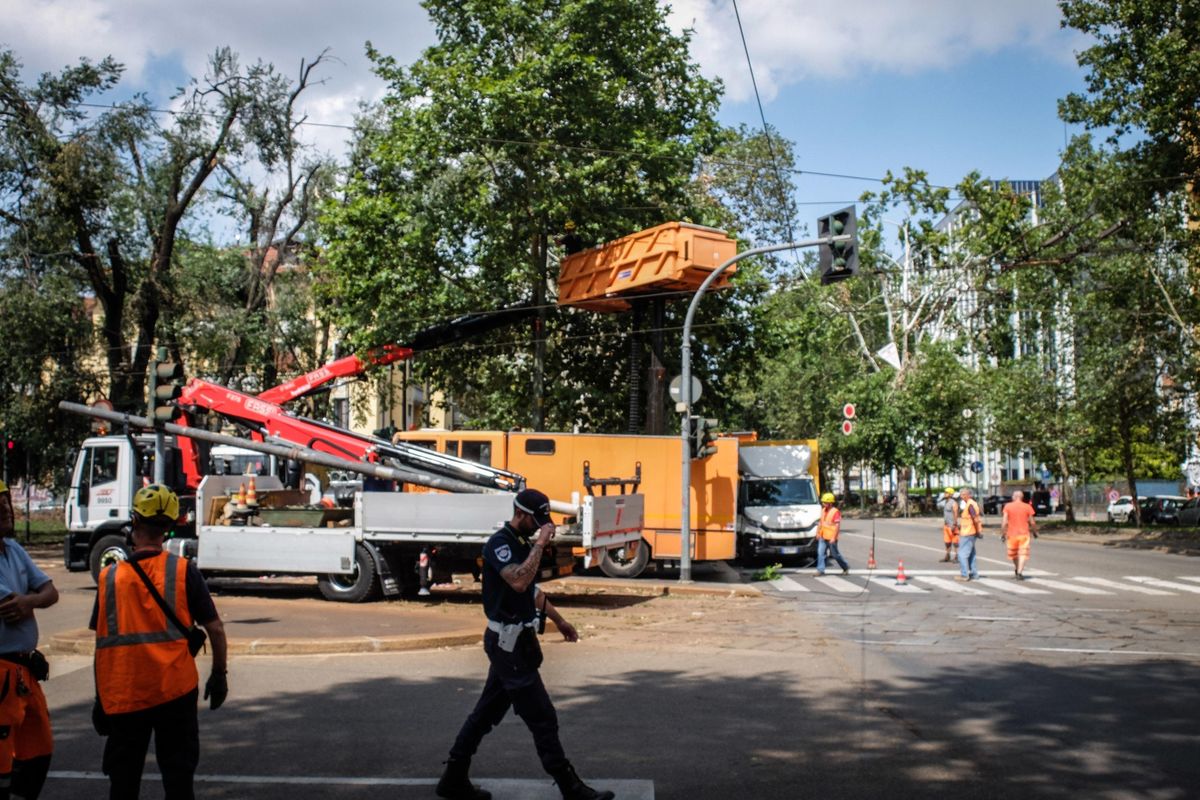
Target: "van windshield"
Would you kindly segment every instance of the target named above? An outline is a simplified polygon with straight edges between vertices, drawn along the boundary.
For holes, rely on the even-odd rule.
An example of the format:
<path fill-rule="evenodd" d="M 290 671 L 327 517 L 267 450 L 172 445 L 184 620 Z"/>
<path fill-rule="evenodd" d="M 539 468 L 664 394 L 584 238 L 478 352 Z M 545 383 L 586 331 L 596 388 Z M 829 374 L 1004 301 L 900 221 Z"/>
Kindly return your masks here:
<path fill-rule="evenodd" d="M 742 483 L 746 488 L 746 506 L 770 506 L 812 504 L 817 503 L 813 481 L 809 478 L 795 478 L 791 479 L 749 480 Z"/>

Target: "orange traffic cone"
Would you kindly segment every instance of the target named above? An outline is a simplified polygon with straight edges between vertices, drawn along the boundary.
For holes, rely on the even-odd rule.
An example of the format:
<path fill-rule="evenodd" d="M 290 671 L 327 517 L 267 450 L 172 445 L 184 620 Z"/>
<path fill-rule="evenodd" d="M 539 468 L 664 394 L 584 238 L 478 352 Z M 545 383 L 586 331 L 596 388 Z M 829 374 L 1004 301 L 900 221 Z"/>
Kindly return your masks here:
<path fill-rule="evenodd" d="M 238 490 L 235 496 L 235 507 L 240 510 L 243 510 L 247 508 L 245 489 L 245 484 L 239 484 Z"/>
<path fill-rule="evenodd" d="M 873 570 L 877 568 L 877 563 L 874 554 L 874 547 L 872 546 L 869 551 L 867 566 L 868 570 Z"/>
<path fill-rule="evenodd" d="M 907 579 L 904 568 L 903 561 L 900 559 L 895 581 L 896 585 L 907 585 Z"/>
<path fill-rule="evenodd" d="M 248 488 L 245 501 L 248 506 L 258 506 L 255 478 L 254 476 L 250 476 L 248 482 Z"/>

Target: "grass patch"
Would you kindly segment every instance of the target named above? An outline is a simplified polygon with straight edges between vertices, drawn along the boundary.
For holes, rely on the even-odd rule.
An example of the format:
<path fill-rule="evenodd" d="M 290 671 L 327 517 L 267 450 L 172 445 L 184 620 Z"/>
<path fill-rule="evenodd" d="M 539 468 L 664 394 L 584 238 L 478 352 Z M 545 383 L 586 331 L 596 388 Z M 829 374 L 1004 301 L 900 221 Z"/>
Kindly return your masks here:
<path fill-rule="evenodd" d="M 48 519 L 36 517 L 28 520 L 28 535 L 25 518 L 18 518 L 15 522 L 15 536 L 19 542 L 42 545 L 62 544 L 66 536 L 67 532 L 61 519 Z"/>

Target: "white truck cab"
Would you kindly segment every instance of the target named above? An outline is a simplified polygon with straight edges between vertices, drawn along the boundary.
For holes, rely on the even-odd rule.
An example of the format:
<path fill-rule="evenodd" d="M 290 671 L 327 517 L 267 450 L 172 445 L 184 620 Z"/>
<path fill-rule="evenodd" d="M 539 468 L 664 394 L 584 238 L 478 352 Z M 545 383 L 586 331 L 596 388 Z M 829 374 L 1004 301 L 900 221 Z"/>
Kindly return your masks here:
<path fill-rule="evenodd" d="M 765 557 L 792 557 L 800 559 L 816 556 L 816 532 L 821 510 L 817 483 L 811 471 L 814 460 L 811 446 L 805 443 L 751 442 L 739 444 L 738 547 L 742 559 L 753 560 Z"/>

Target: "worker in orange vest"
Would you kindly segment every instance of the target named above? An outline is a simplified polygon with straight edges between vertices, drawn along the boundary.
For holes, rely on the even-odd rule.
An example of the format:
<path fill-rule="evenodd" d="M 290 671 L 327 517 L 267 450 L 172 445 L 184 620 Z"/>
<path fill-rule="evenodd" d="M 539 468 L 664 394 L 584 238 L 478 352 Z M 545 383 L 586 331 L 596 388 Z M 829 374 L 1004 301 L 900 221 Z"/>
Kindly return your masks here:
<path fill-rule="evenodd" d="M 51 606 L 58 601 L 58 592 L 51 580 L 12 537 L 15 531 L 10 494 L 6 485 L 0 480 L 0 800 L 15 798 L 34 800 L 39 796 L 49 769 L 53 748 L 53 740 L 47 704 L 39 682 L 48 678 L 49 667 L 44 656 L 37 651 L 38 629 L 33 610 Z"/>
<path fill-rule="evenodd" d="M 840 531 L 841 515 L 835 504 L 835 497 L 831 492 L 826 492 L 820 497 L 822 509 L 818 527 L 818 539 L 816 576 L 824 576 L 827 552 L 835 559 L 842 569 L 842 574 L 849 574 L 849 568 L 848 564 L 839 551 L 837 542 Z"/>
<path fill-rule="evenodd" d="M 963 488 L 960 493 L 959 512 L 959 544 L 958 555 L 961 575 L 954 580 L 963 581 L 977 580 L 979 576 L 976 564 L 976 549 L 978 540 L 982 538 L 983 521 L 979 505 L 972 497 L 971 489 Z"/>
<path fill-rule="evenodd" d="M 179 518 L 179 498 L 167 487 L 153 483 L 139 490 L 133 498 L 132 554 L 128 562 L 119 560 L 102 570 L 90 628 L 96 631 L 95 674 L 97 697 L 92 719 L 98 732 L 107 736 L 102 767 L 110 780 L 110 800 L 137 800 L 150 734 L 155 735 L 156 755 L 167 800 L 192 800 L 193 778 L 199 755 L 197 704 L 199 680 L 191 642 L 197 635 L 193 625 L 199 624 L 212 640 L 212 670 L 203 694 L 215 711 L 227 698 L 227 644 L 223 625 L 205 583 L 193 561 L 163 551 L 164 536 Z"/>

